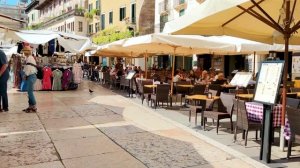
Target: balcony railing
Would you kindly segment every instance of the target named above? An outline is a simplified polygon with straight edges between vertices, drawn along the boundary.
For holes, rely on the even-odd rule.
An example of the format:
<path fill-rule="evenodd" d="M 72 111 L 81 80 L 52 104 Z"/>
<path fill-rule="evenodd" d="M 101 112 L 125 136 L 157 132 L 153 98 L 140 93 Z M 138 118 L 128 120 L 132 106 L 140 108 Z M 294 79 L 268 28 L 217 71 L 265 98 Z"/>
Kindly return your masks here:
<path fill-rule="evenodd" d="M 52 18 L 48 20 L 44 21 L 44 24 L 43 22 L 42 27 L 46 27 L 51 25 L 62 20 L 64 20 L 69 17 L 73 16 L 77 16 L 84 17 L 84 10 L 74 9 L 69 11 L 65 13 L 64 13 L 61 15 L 54 18 Z"/>
<path fill-rule="evenodd" d="M 168 13 L 170 9 L 169 8 L 169 0 L 164 0 L 163 2 L 159 3 L 159 13 L 162 14 Z"/>

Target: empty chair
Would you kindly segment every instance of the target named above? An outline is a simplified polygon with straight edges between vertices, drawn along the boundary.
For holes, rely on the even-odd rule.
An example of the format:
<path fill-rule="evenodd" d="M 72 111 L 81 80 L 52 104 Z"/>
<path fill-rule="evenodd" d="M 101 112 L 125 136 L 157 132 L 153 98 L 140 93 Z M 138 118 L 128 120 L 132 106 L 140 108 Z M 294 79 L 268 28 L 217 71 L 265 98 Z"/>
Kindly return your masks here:
<path fill-rule="evenodd" d="M 153 83 L 153 81 L 151 80 L 142 80 L 141 82 L 141 86 L 138 88 L 140 88 L 142 104 L 143 104 L 145 98 L 147 98 L 147 99 L 149 103 L 150 97 L 150 96 L 153 92 L 153 88 L 149 88 L 144 86 L 147 85 L 152 85 Z"/>
<path fill-rule="evenodd" d="M 291 92 L 294 92 L 292 93 L 296 92 L 300 92 L 300 88 L 296 88 L 292 87 L 291 89 L 290 87 Z"/>
<path fill-rule="evenodd" d="M 286 103 L 286 105 L 290 107 L 298 109 L 296 108 L 298 108 L 300 103 L 300 99 L 290 98 L 288 96 Z"/>
<path fill-rule="evenodd" d="M 191 82 L 189 81 L 180 81 L 178 82 L 177 82 L 175 87 L 176 91 L 176 101 L 177 103 L 177 98 L 179 95 L 180 99 L 180 103 L 182 106 L 182 100 L 185 96 L 185 95 L 189 94 L 189 92 L 190 88 L 186 87 L 182 87 L 178 85 L 191 85 Z"/>
<path fill-rule="evenodd" d="M 220 96 L 221 90 L 222 89 L 221 85 L 217 84 L 210 84 L 209 86 L 209 90 L 213 90 L 217 91 L 217 94 L 215 95 Z"/>
<path fill-rule="evenodd" d="M 205 93 L 206 85 L 194 85 L 193 92 L 193 94 L 204 94 Z"/>
<path fill-rule="evenodd" d="M 254 91 L 256 90 L 252 89 L 247 89 L 248 94 L 254 94 Z"/>
<path fill-rule="evenodd" d="M 234 97 L 234 95 L 228 93 L 224 93 L 222 92 L 220 96 L 220 100 L 218 102 L 218 111 L 204 111 L 203 115 L 204 119 L 204 130 L 205 128 L 205 124 L 207 120 L 207 118 L 210 118 L 214 120 L 217 120 L 217 127 L 216 131 L 218 134 L 219 125 L 219 121 L 223 119 L 229 118 L 230 119 L 231 127 L 232 132 L 233 130 L 232 116 L 233 108 L 233 103 L 232 101 Z"/>
<path fill-rule="evenodd" d="M 256 132 L 256 141 L 257 139 L 257 131 L 261 129 L 261 123 L 257 122 L 255 122 L 249 121 L 246 108 L 245 101 L 241 100 L 233 99 L 234 104 L 236 111 L 237 109 L 236 115 L 237 113 L 237 118 L 236 125 L 234 133 L 234 139 L 236 142 L 237 130 L 239 129 L 243 130 L 243 135 L 245 135 L 245 146 L 247 146 L 247 142 L 248 132 L 250 130 L 255 130 Z"/>
<path fill-rule="evenodd" d="M 287 107 L 287 117 L 289 122 L 291 135 L 290 134 L 290 138 L 288 142 L 288 147 L 287 158 L 290 158 L 291 154 L 292 143 L 300 143 L 300 110 L 291 107 Z"/>
<path fill-rule="evenodd" d="M 154 102 L 154 104 L 155 110 L 159 102 L 162 102 L 162 106 L 164 102 L 167 102 L 167 107 L 169 102 L 169 97 L 170 85 L 168 84 L 159 84 L 161 85 L 157 85 L 156 92 L 156 93 L 151 95 L 151 105 L 152 107 L 152 102 Z"/>

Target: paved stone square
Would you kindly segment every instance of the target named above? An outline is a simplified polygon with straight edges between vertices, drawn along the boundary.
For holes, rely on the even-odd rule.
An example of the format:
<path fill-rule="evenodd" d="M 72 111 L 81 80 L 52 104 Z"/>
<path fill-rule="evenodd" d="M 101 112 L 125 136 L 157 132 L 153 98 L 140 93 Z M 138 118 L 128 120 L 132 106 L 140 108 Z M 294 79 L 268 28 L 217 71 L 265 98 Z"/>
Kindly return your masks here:
<path fill-rule="evenodd" d="M 238 158 L 231 154 L 192 135 L 175 124 L 155 115 L 151 109 L 137 105 L 129 99 L 100 86 L 95 85 L 91 87 L 95 92 L 91 95 L 88 90 L 91 86 L 86 80 L 77 91 L 58 92 L 35 92 L 38 102 L 38 113 L 25 114 L 21 110 L 26 107 L 27 98 L 25 94 L 11 90 L 9 94 L 9 99 L 10 109 L 9 113 L 0 113 L 0 168 L 16 167 L 23 168 L 35 168 L 44 167 L 59 168 L 63 167 L 70 168 L 97 168 L 101 167 L 116 168 L 140 168 L 149 167 L 153 168 L 166 167 L 174 168 L 219 167 L 258 167 L 254 165 L 263 165 Z"/>

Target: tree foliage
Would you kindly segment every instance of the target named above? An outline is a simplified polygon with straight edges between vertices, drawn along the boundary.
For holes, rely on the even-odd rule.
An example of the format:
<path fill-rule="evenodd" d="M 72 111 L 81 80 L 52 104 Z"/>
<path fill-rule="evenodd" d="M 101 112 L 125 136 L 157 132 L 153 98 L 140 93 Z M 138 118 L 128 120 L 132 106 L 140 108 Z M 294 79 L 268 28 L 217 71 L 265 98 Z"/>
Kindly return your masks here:
<path fill-rule="evenodd" d="M 97 44 L 105 44 L 119 40 L 129 38 L 133 36 L 133 32 L 128 30 L 123 31 L 119 31 L 115 28 L 108 28 L 104 30 L 97 33 L 93 38 L 93 42 Z"/>

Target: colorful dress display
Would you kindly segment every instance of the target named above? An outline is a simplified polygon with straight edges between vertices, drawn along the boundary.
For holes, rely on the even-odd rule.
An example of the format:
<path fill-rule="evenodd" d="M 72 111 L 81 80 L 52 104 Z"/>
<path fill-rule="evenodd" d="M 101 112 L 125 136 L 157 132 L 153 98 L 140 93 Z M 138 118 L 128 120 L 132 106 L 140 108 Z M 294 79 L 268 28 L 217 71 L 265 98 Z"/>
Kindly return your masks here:
<path fill-rule="evenodd" d="M 66 69 L 63 74 L 62 87 L 63 90 L 68 90 L 68 88 L 72 78 L 72 72 L 68 69 Z"/>
<path fill-rule="evenodd" d="M 35 91 L 39 91 L 43 89 L 42 82 L 42 80 L 38 79 L 37 79 L 34 85 L 34 89 Z"/>
<path fill-rule="evenodd" d="M 62 90 L 62 81 L 61 79 L 63 75 L 62 71 L 61 71 L 58 69 L 54 70 L 52 73 L 53 79 L 53 83 L 52 90 L 57 91 Z"/>
<path fill-rule="evenodd" d="M 46 67 L 43 68 L 43 81 L 42 79 L 43 90 L 51 90 L 52 88 L 51 80 L 52 72 L 51 68 L 46 66 Z"/>
<path fill-rule="evenodd" d="M 83 71 L 81 65 L 82 64 L 76 63 L 73 64 L 73 70 L 72 68 L 73 75 L 74 83 L 78 84 L 81 83 L 83 75 Z"/>

